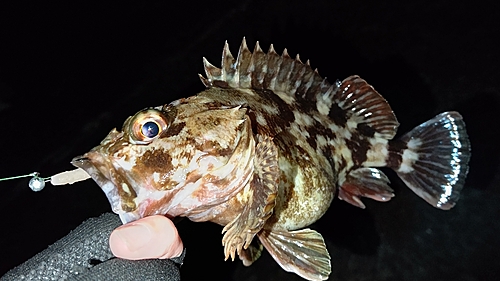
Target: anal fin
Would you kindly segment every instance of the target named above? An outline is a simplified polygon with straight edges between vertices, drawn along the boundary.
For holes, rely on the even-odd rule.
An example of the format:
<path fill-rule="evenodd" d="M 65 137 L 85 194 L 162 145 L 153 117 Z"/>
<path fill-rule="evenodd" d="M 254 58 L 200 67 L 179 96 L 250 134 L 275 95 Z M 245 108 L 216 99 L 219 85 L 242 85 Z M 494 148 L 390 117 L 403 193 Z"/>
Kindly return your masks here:
<path fill-rule="evenodd" d="M 390 200 L 394 196 L 393 191 L 389 186 L 390 181 L 384 173 L 377 169 L 373 168 L 359 168 L 354 170 L 350 171 L 344 182 L 339 189 L 339 199 L 343 200 L 353 205 L 361 208 L 365 208 L 365 206 L 359 198 L 359 196 L 370 198 L 378 201 L 385 202 Z"/>
<path fill-rule="evenodd" d="M 330 256 L 327 250 L 322 235 L 315 231 L 310 229 L 303 229 L 295 231 L 271 231 L 263 230 L 258 235 L 261 242 L 278 264 L 287 272 L 292 272 L 308 280 L 326 280 L 331 272 L 331 267 Z"/>

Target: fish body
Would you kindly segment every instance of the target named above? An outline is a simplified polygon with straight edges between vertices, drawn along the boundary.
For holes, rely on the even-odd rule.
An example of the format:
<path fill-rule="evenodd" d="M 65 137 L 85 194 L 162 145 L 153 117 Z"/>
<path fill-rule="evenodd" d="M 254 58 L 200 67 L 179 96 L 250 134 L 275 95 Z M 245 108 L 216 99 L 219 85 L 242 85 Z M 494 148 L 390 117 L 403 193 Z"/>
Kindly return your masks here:
<path fill-rule="evenodd" d="M 282 268 L 310 280 L 326 280 L 331 271 L 330 258 L 322 237 L 319 233 L 306 227 L 319 219 L 326 212 L 337 192 L 340 199 L 364 209 L 360 196 L 388 202 L 394 195 L 387 177 L 375 167 L 391 167 L 414 192 L 436 208 L 445 209 L 453 207 L 459 197 L 468 169 L 470 146 L 462 117 L 456 112 L 445 112 L 424 123 L 397 140 L 393 140 L 399 124 L 387 101 L 368 83 L 356 75 L 331 84 L 297 56 L 293 59 L 285 52 L 279 56 L 271 46 L 267 54 L 257 45 L 252 53 L 243 40 L 235 60 L 226 42 L 222 58 L 222 67 L 218 68 L 203 60 L 207 78 L 199 75 L 206 89 L 196 95 L 178 100 L 165 105 L 144 109 L 126 120 L 121 131 L 113 129 L 100 145 L 80 157 L 75 158 L 72 163 L 86 171 L 102 187 L 114 210 L 125 223 L 154 214 L 187 217 L 194 221 L 211 221 L 224 226 L 222 239 L 226 258 L 238 255 L 245 265 L 250 265 L 265 247 Z"/>

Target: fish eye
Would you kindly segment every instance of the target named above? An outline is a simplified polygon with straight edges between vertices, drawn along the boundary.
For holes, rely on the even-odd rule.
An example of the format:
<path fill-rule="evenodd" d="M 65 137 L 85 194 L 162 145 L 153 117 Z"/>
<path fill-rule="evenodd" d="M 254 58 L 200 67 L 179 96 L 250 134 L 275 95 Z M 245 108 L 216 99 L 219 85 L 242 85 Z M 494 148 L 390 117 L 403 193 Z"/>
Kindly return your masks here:
<path fill-rule="evenodd" d="M 142 135 L 146 137 L 147 138 L 152 138 L 156 137 L 159 133 L 160 132 L 160 128 L 158 124 L 156 122 L 152 121 L 148 121 L 142 125 Z"/>
<path fill-rule="evenodd" d="M 149 110 L 144 110 L 138 113 L 128 121 L 125 127 L 127 127 L 130 134 L 130 141 L 137 144 L 148 144 L 156 138 L 160 136 L 168 127 L 169 123 L 166 117 L 161 113 L 163 112 L 153 109 L 147 109 Z"/>

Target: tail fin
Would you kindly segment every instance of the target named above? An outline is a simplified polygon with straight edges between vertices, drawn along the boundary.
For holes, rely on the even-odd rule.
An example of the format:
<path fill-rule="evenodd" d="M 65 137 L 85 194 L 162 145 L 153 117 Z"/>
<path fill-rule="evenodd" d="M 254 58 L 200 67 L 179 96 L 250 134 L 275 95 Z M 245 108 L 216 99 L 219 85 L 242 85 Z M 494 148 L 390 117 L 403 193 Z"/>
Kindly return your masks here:
<path fill-rule="evenodd" d="M 389 148 L 389 167 L 393 168 L 405 183 L 411 189 L 419 196 L 435 207 L 446 210 L 452 208 L 459 199 L 459 194 L 463 186 L 468 170 L 468 164 L 470 156 L 470 144 L 462 117 L 458 112 L 444 112 L 415 128 L 399 140 L 391 142 Z"/>

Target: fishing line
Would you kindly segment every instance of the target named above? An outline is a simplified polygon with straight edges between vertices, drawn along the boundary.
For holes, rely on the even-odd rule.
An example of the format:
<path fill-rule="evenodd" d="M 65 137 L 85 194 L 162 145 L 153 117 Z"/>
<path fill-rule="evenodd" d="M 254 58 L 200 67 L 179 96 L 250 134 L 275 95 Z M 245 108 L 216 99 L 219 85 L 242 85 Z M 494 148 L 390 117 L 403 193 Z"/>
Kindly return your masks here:
<path fill-rule="evenodd" d="M 26 175 L 14 176 L 12 177 L 0 178 L 0 181 L 4 181 L 22 178 L 31 177 L 28 185 L 32 190 L 36 192 L 40 191 L 45 188 L 45 183 L 49 182 L 53 185 L 59 185 L 72 184 L 76 182 L 85 180 L 91 177 L 82 169 L 79 168 L 71 171 L 62 172 L 47 178 L 40 177 L 40 175 L 37 171 Z"/>

